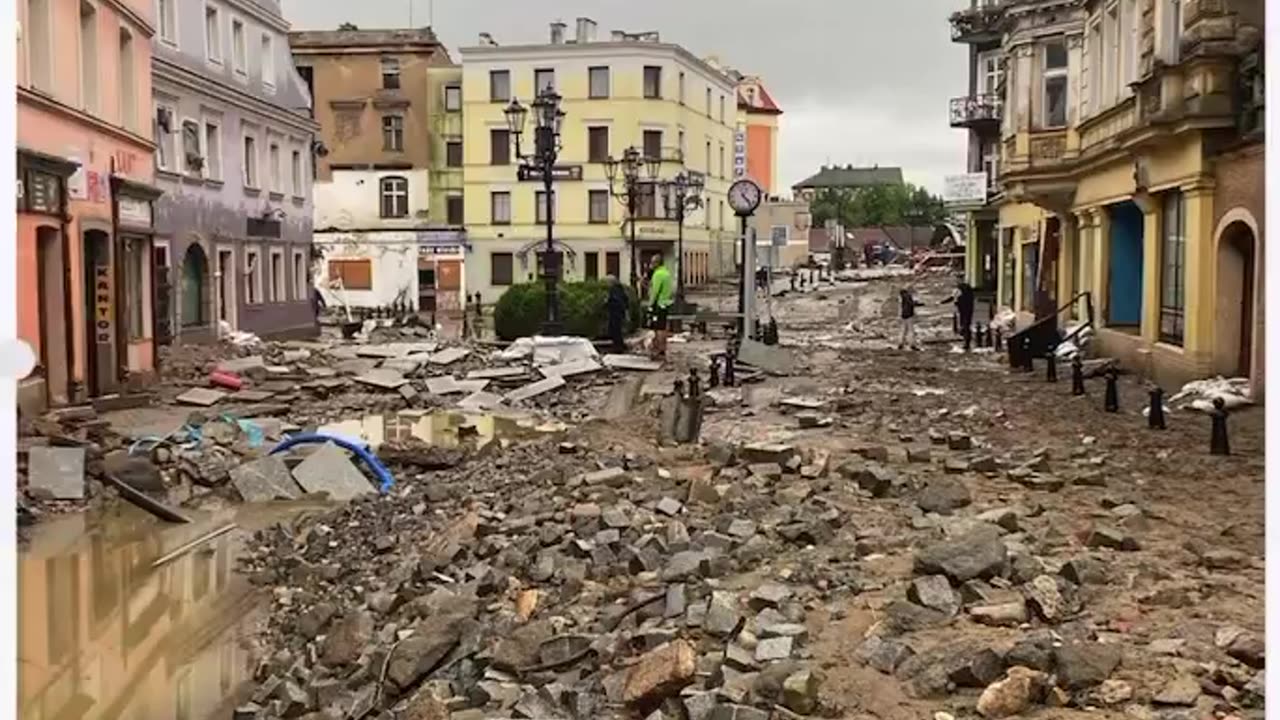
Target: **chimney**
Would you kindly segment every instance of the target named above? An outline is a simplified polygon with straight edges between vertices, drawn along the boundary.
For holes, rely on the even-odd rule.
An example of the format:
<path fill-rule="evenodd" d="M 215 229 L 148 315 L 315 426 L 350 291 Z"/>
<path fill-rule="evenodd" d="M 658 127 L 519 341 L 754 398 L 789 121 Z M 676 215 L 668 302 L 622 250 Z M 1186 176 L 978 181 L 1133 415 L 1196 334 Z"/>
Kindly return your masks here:
<path fill-rule="evenodd" d="M 479 35 L 479 46 L 496 46 L 497 44 L 490 33 L 486 32 L 481 32 Z"/>
<path fill-rule="evenodd" d="M 550 24 L 550 42 L 554 45 L 564 44 L 565 42 L 566 23 L 557 21 Z"/>
<path fill-rule="evenodd" d="M 594 42 L 596 39 L 596 32 L 597 24 L 589 18 L 585 17 L 578 17 L 576 20 L 576 42 L 580 44 Z"/>

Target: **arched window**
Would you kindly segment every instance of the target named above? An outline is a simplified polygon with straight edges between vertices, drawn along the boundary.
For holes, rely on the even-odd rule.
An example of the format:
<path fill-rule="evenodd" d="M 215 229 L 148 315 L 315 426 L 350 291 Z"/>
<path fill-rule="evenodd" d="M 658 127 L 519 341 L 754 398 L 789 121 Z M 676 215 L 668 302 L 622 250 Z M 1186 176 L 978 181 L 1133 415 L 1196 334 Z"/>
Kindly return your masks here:
<path fill-rule="evenodd" d="M 381 216 L 385 218 L 400 218 L 407 217 L 409 213 L 408 206 L 408 183 L 406 178 L 397 176 L 390 176 L 380 179 L 380 198 Z"/>

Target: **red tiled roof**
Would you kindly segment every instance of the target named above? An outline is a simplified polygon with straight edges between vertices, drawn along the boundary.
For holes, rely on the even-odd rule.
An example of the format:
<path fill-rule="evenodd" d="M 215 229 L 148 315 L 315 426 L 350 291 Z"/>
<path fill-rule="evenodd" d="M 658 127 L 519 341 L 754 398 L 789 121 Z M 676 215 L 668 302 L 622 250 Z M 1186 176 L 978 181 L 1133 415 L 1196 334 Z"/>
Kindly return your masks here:
<path fill-rule="evenodd" d="M 740 108 L 743 108 L 751 112 L 774 114 L 782 114 L 783 112 L 762 84 L 756 85 L 757 91 L 757 104 L 751 104 L 743 91 L 739 88 L 738 95 L 738 104 Z"/>

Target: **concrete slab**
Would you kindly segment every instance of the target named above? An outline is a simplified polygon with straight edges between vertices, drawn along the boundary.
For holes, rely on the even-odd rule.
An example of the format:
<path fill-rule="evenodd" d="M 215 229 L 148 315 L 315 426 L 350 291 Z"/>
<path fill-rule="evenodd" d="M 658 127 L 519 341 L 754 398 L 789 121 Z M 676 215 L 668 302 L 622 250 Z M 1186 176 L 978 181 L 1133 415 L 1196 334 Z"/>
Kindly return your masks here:
<path fill-rule="evenodd" d="M 230 395 L 229 399 L 236 402 L 261 402 L 273 397 L 276 393 L 264 390 L 245 389 L 236 392 Z"/>
<path fill-rule="evenodd" d="M 228 394 L 222 391 L 205 388 L 194 388 L 183 393 L 176 398 L 176 402 L 183 404 L 206 407 L 214 405 L 226 397 Z"/>
<path fill-rule="evenodd" d="M 458 407 L 467 410 L 482 411 L 495 409 L 502 405 L 503 400 L 502 396 L 496 394 L 483 391 L 478 391 L 469 395 L 458 403 Z"/>
<path fill-rule="evenodd" d="M 318 368 L 306 368 L 306 373 L 312 377 L 319 378 L 330 378 L 335 377 L 339 372 L 333 368 L 327 367 L 320 367 Z"/>
<path fill-rule="evenodd" d="M 458 361 L 468 356 L 471 351 L 465 348 L 447 348 L 436 353 L 430 356 L 430 363 L 437 365 L 448 365 Z"/>
<path fill-rule="evenodd" d="M 402 344 L 394 343 L 396 344 L 389 344 L 367 345 L 361 346 L 356 349 L 356 355 L 361 358 L 391 359 L 404 357 L 409 354 L 409 350 Z"/>
<path fill-rule="evenodd" d="M 504 399 L 509 403 L 517 402 L 529 399 L 564 386 L 566 382 L 562 376 L 552 376 L 523 386 L 507 394 Z"/>
<path fill-rule="evenodd" d="M 28 486 L 38 494 L 46 494 L 53 499 L 62 500 L 84 499 L 85 495 L 85 480 L 84 475 L 85 453 L 84 448 L 74 448 L 38 446 L 28 450 Z"/>
<path fill-rule="evenodd" d="M 374 487 L 348 458 L 342 449 L 330 443 L 326 443 L 320 447 L 293 470 L 293 477 L 306 493 L 327 492 L 332 500 L 347 501 L 356 497 L 376 492 Z"/>
<path fill-rule="evenodd" d="M 659 362 L 642 356 L 618 354 L 607 354 L 602 359 L 605 366 L 614 369 L 652 372 L 660 370 L 663 365 Z"/>
<path fill-rule="evenodd" d="M 393 390 L 398 388 L 408 382 L 401 372 L 393 369 L 385 368 L 376 368 L 365 373 L 357 377 L 355 381 L 365 384 L 389 390 Z"/>
<path fill-rule="evenodd" d="M 344 360 L 333 366 L 338 373 L 348 375 L 361 375 L 377 368 L 380 362 L 378 359 L 358 358 L 360 359 Z"/>
<path fill-rule="evenodd" d="M 788 350 L 779 346 L 769 346 L 748 338 L 742 341 L 737 358 L 738 362 L 743 363 L 775 375 L 786 375 L 793 372 L 795 363 L 793 354 Z"/>
<path fill-rule="evenodd" d="M 230 479 L 245 502 L 269 502 L 275 500 L 288 500 L 300 497 L 301 491 L 281 456 L 267 456 L 239 466 L 230 471 Z"/>
<path fill-rule="evenodd" d="M 456 393 L 461 391 L 457 385 L 457 380 L 452 376 L 447 375 L 427 378 L 426 383 L 427 391 L 432 394 L 441 395 Z"/>
<path fill-rule="evenodd" d="M 496 367 L 492 368 L 486 368 L 472 371 L 467 374 L 466 378 L 470 380 L 481 379 L 489 379 L 493 380 L 510 378 L 523 376 L 527 375 L 527 369 L 523 367 Z"/>
<path fill-rule="evenodd" d="M 556 376 L 564 378 L 600 371 L 604 367 L 592 359 L 580 359 L 558 364 L 546 366 L 539 368 L 540 372 L 546 377 Z"/>
<path fill-rule="evenodd" d="M 612 387 L 606 400 L 602 417 L 609 420 L 615 420 L 627 416 L 639 401 L 644 378 L 640 376 L 632 376 L 626 378 Z"/>
<path fill-rule="evenodd" d="M 402 374 L 407 375 L 416 372 L 421 366 L 420 362 L 407 358 L 395 359 L 386 360 L 381 363 L 380 368 L 398 371 Z"/>
<path fill-rule="evenodd" d="M 255 369 L 261 368 L 265 369 L 266 365 L 264 358 L 260 355 L 254 355 L 241 358 L 230 359 L 221 361 L 217 364 L 217 370 L 221 372 L 240 374 Z"/>

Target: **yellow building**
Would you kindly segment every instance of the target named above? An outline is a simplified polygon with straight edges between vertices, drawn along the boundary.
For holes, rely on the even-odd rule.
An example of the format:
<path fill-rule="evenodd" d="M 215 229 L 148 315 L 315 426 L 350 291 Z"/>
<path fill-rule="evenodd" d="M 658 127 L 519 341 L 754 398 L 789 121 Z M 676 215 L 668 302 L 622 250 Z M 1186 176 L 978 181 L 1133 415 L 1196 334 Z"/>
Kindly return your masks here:
<path fill-rule="evenodd" d="M 1245 206 L 1232 215 L 1232 204 L 1248 205 L 1246 196 L 1219 191 L 1218 155 L 1244 141 L 1239 126 L 1242 115 L 1236 92 L 1242 56 L 1258 48 L 1261 24 L 1232 10 L 1236 3 L 1204 0 L 1081 0 L 1068 7 L 1045 0 L 1015 0 L 1005 3 L 1006 94 L 999 180 L 1001 186 L 999 299 L 1023 313 L 1023 321 L 1058 310 L 1064 324 L 1092 309 L 1099 351 L 1168 386 L 1215 373 L 1251 375 L 1261 390 L 1261 218 Z M 1253 231 L 1251 239 L 1220 243 L 1233 218 Z"/>
<path fill-rule="evenodd" d="M 614 31 L 608 39 L 598 39 L 594 21 L 579 17 L 571 37 L 562 23 L 552 24 L 550 43 L 500 46 L 485 34 L 479 46 L 461 49 L 464 136 L 464 216 L 471 245 L 465 263 L 467 288 L 482 293 L 485 304 L 495 302 L 507 285 L 536 279 L 546 235 L 541 183 L 517 181 L 517 164 L 503 111 L 513 97 L 526 106 L 536 97 L 535 87 L 552 86 L 563 98 L 562 147 L 558 163 L 569 178 L 555 182 L 554 232 L 564 278 L 573 280 L 615 274 L 625 281 L 630 278 L 629 222 L 625 205 L 612 195 L 604 161 L 634 146 L 648 156 L 661 157 L 659 178 L 668 180 L 684 169 L 705 176 L 704 207 L 687 214 L 684 226 L 684 273 L 690 285 L 733 269 L 735 223 L 725 198 L 732 179 L 734 130 L 737 116 L 736 87 L 731 79 L 678 45 L 663 43 L 657 33 L 632 34 Z M 678 224 L 666 214 L 661 196 L 643 203 L 635 219 L 639 262 L 660 251 L 674 260 Z M 529 152 L 530 134 L 527 127 L 521 151 Z"/>

